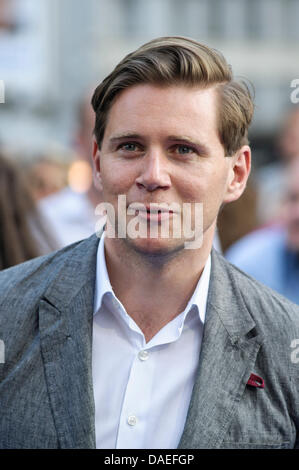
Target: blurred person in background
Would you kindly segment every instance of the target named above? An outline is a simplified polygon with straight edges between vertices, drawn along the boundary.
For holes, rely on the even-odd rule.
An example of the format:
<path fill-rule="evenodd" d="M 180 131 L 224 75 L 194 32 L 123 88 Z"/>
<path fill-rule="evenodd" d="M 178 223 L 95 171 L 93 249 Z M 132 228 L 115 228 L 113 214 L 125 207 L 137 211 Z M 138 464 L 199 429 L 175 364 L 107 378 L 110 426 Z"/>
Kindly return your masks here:
<path fill-rule="evenodd" d="M 282 209 L 279 218 L 280 222 L 254 232 L 243 238 L 229 248 L 225 254 L 226 258 L 235 265 L 259 281 L 270 287 L 299 305 L 299 155 L 295 159 L 293 154 L 289 163 L 284 170 L 284 174 L 286 186 L 281 205 Z"/>
<path fill-rule="evenodd" d="M 74 138 L 74 149 L 76 154 L 76 158 L 71 164 L 68 173 L 68 183 L 65 188 L 50 195 L 40 200 L 39 205 L 40 209 L 44 216 L 49 222 L 54 232 L 60 248 L 87 237 L 94 233 L 97 220 L 95 213 L 95 208 L 101 200 L 99 193 L 95 188 L 93 182 L 93 176 L 91 156 L 92 154 L 92 136 L 94 124 L 94 112 L 90 103 L 91 96 L 87 93 L 79 104 L 77 115 L 76 132 Z"/>
<path fill-rule="evenodd" d="M 273 227 L 276 233 L 277 225 L 281 225 L 281 219 L 282 203 L 286 189 L 286 175 L 285 166 L 299 155 L 299 107 L 295 107 L 288 111 L 285 116 L 276 140 L 277 153 L 280 159 L 272 163 L 256 169 L 250 176 L 246 189 L 240 199 L 229 205 L 224 206 L 221 211 L 218 218 L 218 231 L 223 252 L 227 252 L 227 256 L 233 256 L 232 253 L 236 256 L 236 263 L 240 261 L 239 256 L 243 256 L 239 250 L 240 245 L 236 242 L 244 238 L 244 244 L 254 239 L 254 237 L 245 237 L 249 234 L 264 227 Z M 263 238 L 263 231 L 259 231 L 257 236 Z M 232 246 L 236 243 L 236 249 Z M 228 250 L 231 246 L 233 250 Z"/>
<path fill-rule="evenodd" d="M 255 182 L 252 176 L 250 176 L 245 190 L 241 197 L 237 200 L 228 205 L 224 205 L 219 213 L 217 222 L 218 234 L 222 252 L 224 252 L 232 245 L 240 239 L 257 228 L 259 224 L 257 216 L 257 194 Z"/>
<path fill-rule="evenodd" d="M 67 179 L 68 165 L 62 162 L 57 158 L 53 158 L 50 156 L 42 156 L 22 166 L 30 183 L 30 189 L 35 201 L 38 201 L 60 191 L 67 186 Z"/>
<path fill-rule="evenodd" d="M 299 157 L 299 106 L 295 106 L 288 110 L 282 120 L 282 124 L 278 132 L 276 143 L 276 152 L 278 160 L 259 168 L 255 173 L 255 179 L 257 191 L 257 217 L 259 225 L 268 226 L 274 224 L 279 223 L 281 208 L 282 196 L 285 191 L 286 183 L 284 167 L 290 163 L 294 158 Z"/>
<path fill-rule="evenodd" d="M 49 234 L 50 230 L 48 226 L 44 225 L 42 218 L 37 209 L 26 180 L 22 176 L 21 171 L 14 162 L 0 154 L 0 270 L 5 269 L 36 257 L 40 255 L 49 253 L 57 247 L 53 238 Z"/>
<path fill-rule="evenodd" d="M 278 147 L 283 160 L 286 163 L 288 163 L 299 156 L 299 106 L 296 106 L 289 111 L 286 116 L 283 125 L 279 138 L 278 143 Z"/>

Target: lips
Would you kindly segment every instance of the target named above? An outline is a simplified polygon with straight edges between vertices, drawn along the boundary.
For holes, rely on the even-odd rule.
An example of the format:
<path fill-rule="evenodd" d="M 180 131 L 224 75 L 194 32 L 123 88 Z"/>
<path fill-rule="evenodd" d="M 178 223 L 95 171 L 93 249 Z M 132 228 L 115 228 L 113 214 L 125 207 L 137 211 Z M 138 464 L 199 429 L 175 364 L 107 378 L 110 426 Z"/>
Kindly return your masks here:
<path fill-rule="evenodd" d="M 166 203 L 162 204 L 154 203 L 146 204 L 136 203 L 132 203 L 129 207 L 137 212 L 138 212 L 138 217 L 149 222 L 151 221 L 159 223 L 172 217 L 175 212 L 171 209 L 169 209 L 169 205 Z"/>
<path fill-rule="evenodd" d="M 158 222 L 162 222 L 160 221 L 166 220 L 172 217 L 173 214 L 172 211 L 139 211 L 138 216 L 139 217 L 142 219 L 149 221 Z"/>
<path fill-rule="evenodd" d="M 138 203 L 134 203 L 129 205 L 130 209 L 141 212 L 146 212 L 151 214 L 166 213 L 174 213 L 174 211 L 168 207 L 165 206 L 170 206 L 166 203 L 162 204 L 153 203 L 147 204 Z"/>
<path fill-rule="evenodd" d="M 146 212 L 151 214 L 166 213 L 173 213 L 173 210 L 171 210 L 163 208 L 164 209 L 160 208 L 161 209 L 157 208 L 152 208 L 150 209 L 146 209 Z M 144 210 L 143 212 L 145 212 Z"/>

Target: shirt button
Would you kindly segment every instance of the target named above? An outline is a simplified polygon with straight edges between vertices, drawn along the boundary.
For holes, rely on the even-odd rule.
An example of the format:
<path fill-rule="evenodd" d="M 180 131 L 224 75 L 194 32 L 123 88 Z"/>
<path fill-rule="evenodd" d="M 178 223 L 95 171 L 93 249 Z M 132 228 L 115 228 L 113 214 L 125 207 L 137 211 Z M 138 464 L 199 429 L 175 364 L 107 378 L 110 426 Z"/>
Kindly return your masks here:
<path fill-rule="evenodd" d="M 137 422 L 137 417 L 133 415 L 132 415 L 128 417 L 127 421 L 130 426 L 135 426 Z"/>
<path fill-rule="evenodd" d="M 148 359 L 149 355 L 148 351 L 143 350 L 139 352 L 138 355 L 139 359 L 142 361 L 144 361 Z"/>

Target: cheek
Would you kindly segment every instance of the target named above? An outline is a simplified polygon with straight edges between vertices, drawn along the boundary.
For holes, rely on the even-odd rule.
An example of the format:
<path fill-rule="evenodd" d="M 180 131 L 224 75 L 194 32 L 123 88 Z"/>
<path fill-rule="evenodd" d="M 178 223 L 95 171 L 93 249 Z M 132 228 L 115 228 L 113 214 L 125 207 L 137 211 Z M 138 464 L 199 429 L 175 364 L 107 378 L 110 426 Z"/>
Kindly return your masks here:
<path fill-rule="evenodd" d="M 183 202 L 201 202 L 205 195 L 208 187 L 208 180 L 206 172 L 198 167 L 190 168 L 186 169 L 181 167 L 178 171 L 174 171 L 172 175 L 172 186 L 175 190 Z"/>
<path fill-rule="evenodd" d="M 209 203 L 222 201 L 225 192 L 227 175 L 218 171 L 209 173 L 202 171 L 199 175 L 189 174 L 186 176 L 182 176 L 178 181 L 177 185 L 180 189 L 180 195 L 183 200 L 193 202 L 202 202 Z"/>
<path fill-rule="evenodd" d="M 128 190 L 134 183 L 137 177 L 136 172 L 130 165 L 119 164 L 119 162 L 109 162 L 109 165 L 103 165 L 101 173 L 102 175 L 102 181 L 104 193 L 107 193 L 116 195 L 121 194 L 125 194 Z"/>
<path fill-rule="evenodd" d="M 198 179 L 194 180 L 194 178 L 190 178 L 190 177 L 185 179 L 181 179 L 178 184 L 174 183 L 173 186 L 178 189 L 178 191 L 179 195 L 183 202 L 195 202 L 201 199 L 202 193 L 202 188 L 199 180 Z"/>

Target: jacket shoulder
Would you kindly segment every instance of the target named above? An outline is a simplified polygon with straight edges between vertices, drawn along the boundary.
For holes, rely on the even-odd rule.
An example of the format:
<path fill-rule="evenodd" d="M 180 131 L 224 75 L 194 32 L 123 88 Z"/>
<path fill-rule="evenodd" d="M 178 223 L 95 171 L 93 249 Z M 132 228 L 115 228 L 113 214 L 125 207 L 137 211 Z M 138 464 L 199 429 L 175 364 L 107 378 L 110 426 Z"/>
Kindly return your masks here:
<path fill-rule="evenodd" d="M 37 297 L 44 291 L 57 274 L 67 260 L 71 255 L 72 252 L 80 242 L 77 242 L 73 244 L 44 256 L 41 256 L 4 270 L 0 272 L 0 306 L 4 304 L 7 299 L 9 299 L 10 304 L 14 302 L 14 298 L 21 299 L 25 302 L 27 296 L 34 293 L 34 296 Z"/>
<path fill-rule="evenodd" d="M 273 331 L 278 327 L 281 331 L 288 327 L 295 328 L 299 334 L 299 306 L 269 287 L 258 281 L 228 261 L 221 255 L 216 253 L 217 263 L 221 264 L 222 270 L 225 270 L 234 291 L 238 292 L 247 308 L 254 319 L 259 324 L 266 325 L 267 329 L 272 328 Z"/>

